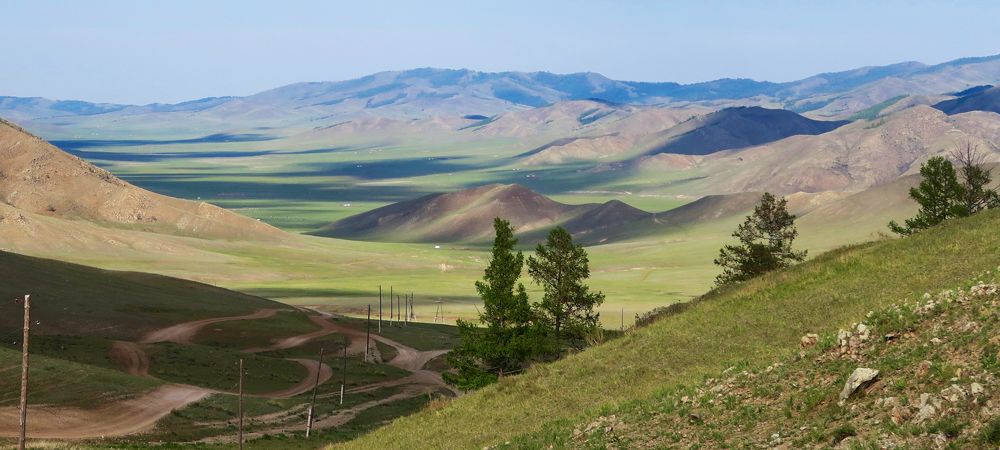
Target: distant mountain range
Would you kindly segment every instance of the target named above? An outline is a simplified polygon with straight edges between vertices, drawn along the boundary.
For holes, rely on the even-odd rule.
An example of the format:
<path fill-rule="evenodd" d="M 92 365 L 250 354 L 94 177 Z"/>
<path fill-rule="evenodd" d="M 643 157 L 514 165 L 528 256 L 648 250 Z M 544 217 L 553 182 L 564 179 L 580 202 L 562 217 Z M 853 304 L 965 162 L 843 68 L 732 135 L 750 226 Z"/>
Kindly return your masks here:
<path fill-rule="evenodd" d="M 16 120 L 103 115 L 134 115 L 178 113 L 241 119 L 250 122 L 289 120 L 321 121 L 334 118 L 376 116 L 406 118 L 436 116 L 460 116 L 488 118 L 502 112 L 550 105 L 561 101 L 591 99 L 609 103 L 648 105 L 680 105 L 696 103 L 727 106 L 750 105 L 781 107 L 800 113 L 810 112 L 817 116 L 836 117 L 850 114 L 903 94 L 936 94 L 959 91 L 976 85 L 1000 84 L 1000 55 L 965 58 L 934 65 L 910 62 L 820 74 L 795 81 L 779 83 L 746 79 L 725 79 L 689 84 L 613 80 L 596 73 L 556 74 L 544 72 L 488 72 L 429 68 L 379 73 L 348 81 L 296 83 L 244 97 L 214 97 L 173 104 L 128 105 L 13 97 L 0 97 L 0 116 Z"/>

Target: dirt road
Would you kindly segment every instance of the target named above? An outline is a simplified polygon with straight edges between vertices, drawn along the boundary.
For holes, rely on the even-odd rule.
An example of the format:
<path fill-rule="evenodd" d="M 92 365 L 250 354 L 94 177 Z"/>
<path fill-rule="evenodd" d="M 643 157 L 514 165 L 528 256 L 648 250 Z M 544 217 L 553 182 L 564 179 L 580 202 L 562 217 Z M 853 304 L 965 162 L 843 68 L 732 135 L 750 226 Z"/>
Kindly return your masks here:
<path fill-rule="evenodd" d="M 86 439 L 121 436 L 147 431 L 160 419 L 172 412 L 217 392 L 206 388 L 176 384 L 165 384 L 132 399 L 104 404 L 91 409 L 43 406 L 33 406 L 28 410 L 29 438 Z M 365 392 L 388 386 L 406 386 L 402 391 L 389 397 L 360 404 L 317 421 L 316 428 L 334 427 L 346 423 L 362 411 L 371 407 L 424 394 L 431 388 L 446 388 L 456 394 L 461 393 L 446 384 L 438 373 L 423 368 L 428 361 L 447 352 L 447 350 L 421 351 L 376 334 L 371 334 L 373 351 L 375 340 L 396 348 L 397 356 L 387 363 L 411 372 L 408 377 L 354 388 L 348 392 Z M 150 360 L 141 345 L 165 341 L 186 344 L 205 326 L 226 321 L 263 319 L 276 315 L 277 309 L 263 309 L 247 315 L 206 319 L 178 324 L 151 332 L 140 342 L 114 341 L 108 356 L 127 373 L 137 376 L 149 377 Z M 332 320 L 329 314 L 309 317 L 322 329 L 309 333 L 283 339 L 270 346 L 245 350 L 251 353 L 293 348 L 334 332 L 350 337 L 349 354 L 364 354 L 366 332 Z M 310 359 L 289 359 L 305 366 L 308 373 L 300 383 L 283 390 L 261 395 L 268 398 L 289 398 L 308 391 L 315 385 L 317 373 L 321 384 L 329 380 L 333 372 L 330 366 Z M 0 437 L 13 437 L 17 435 L 18 407 L 2 407 L 0 411 Z"/>
<path fill-rule="evenodd" d="M 114 341 L 108 355 L 109 359 L 117 365 L 124 371 L 132 375 L 144 377 L 149 377 L 149 358 L 145 351 L 137 344 L 133 342 L 121 341 Z"/>
<path fill-rule="evenodd" d="M 75 439 L 123 436 L 148 430 L 160 419 L 173 411 L 203 398 L 210 394 L 210 390 L 168 383 L 133 399 L 105 404 L 92 409 L 71 408 L 42 406 L 32 406 L 28 411 L 28 434 L 30 438 Z M 18 407 L 13 407 L 0 408 L 0 437 L 15 437 L 18 433 Z"/>
<path fill-rule="evenodd" d="M 372 385 L 354 388 L 356 392 L 364 392 L 357 390 L 368 387 L 378 387 L 408 384 L 416 384 L 439 387 L 447 389 L 455 395 L 462 395 L 460 391 L 445 382 L 439 373 L 423 369 L 427 362 L 436 357 L 446 354 L 449 350 L 440 350 L 422 351 L 418 350 L 377 334 L 372 334 L 371 338 L 375 341 L 381 342 L 394 348 L 398 354 L 387 363 L 413 373 L 409 376 L 400 380 L 395 380 L 388 382 L 376 383 Z M 354 328 L 342 323 L 331 322 L 338 333 L 351 337 L 351 345 L 348 351 L 356 354 L 364 352 L 364 344 L 366 336 L 365 331 Z M 400 383 L 404 379 L 406 383 Z"/>
<path fill-rule="evenodd" d="M 161 342 L 172 342 L 182 344 L 190 344 L 194 336 L 204 327 L 212 324 L 230 321 L 262 319 L 273 316 L 277 313 L 277 309 L 260 309 L 251 314 L 240 316 L 236 316 L 212 318 L 182 323 L 151 332 L 142 339 L 139 343 L 146 344 Z"/>
<path fill-rule="evenodd" d="M 336 332 L 336 328 L 327 316 L 309 316 L 309 319 L 315 324 L 321 327 L 319 330 L 305 334 L 282 339 L 270 346 L 250 348 L 242 351 L 250 353 L 258 353 L 270 351 L 283 350 L 300 346 L 305 344 L 315 339 L 332 334 Z"/>
<path fill-rule="evenodd" d="M 307 374 L 301 382 L 296 385 L 283 390 L 264 394 L 259 394 L 260 397 L 275 398 L 289 398 L 311 390 L 316 382 L 317 371 L 319 374 L 319 384 L 323 384 L 331 378 L 333 373 L 332 368 L 325 363 L 320 367 L 318 361 L 307 359 L 290 359 L 288 360 L 297 362 L 307 368 Z"/>

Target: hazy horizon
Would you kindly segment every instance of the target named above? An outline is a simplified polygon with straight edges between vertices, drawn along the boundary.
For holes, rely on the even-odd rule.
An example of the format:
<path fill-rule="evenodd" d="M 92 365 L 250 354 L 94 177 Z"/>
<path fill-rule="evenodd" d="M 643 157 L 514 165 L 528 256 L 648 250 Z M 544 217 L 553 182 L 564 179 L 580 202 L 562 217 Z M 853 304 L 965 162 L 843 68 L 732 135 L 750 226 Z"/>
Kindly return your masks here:
<path fill-rule="evenodd" d="M 1000 54 L 1000 33 L 991 22 L 1000 12 L 999 4 L 975 1 L 939 3 L 896 0 L 874 4 L 850 1 L 827 4 L 720 2 L 709 4 L 668 4 L 657 2 L 508 2 L 501 5 L 468 5 L 458 1 L 416 5 L 401 2 L 383 2 L 373 5 L 333 5 L 312 1 L 289 2 L 278 8 L 259 3 L 219 2 L 208 4 L 184 1 L 167 4 L 135 4 L 117 0 L 93 6 L 64 1 L 9 4 L 0 20 L 0 37 L 17 44 L 7 49 L 8 61 L 20 61 L 0 73 L 0 95 L 136 104 L 177 102 L 212 96 L 243 96 L 296 82 L 345 80 L 383 71 L 428 67 L 500 72 L 505 71 L 569 73 L 595 72 L 616 80 L 690 83 L 725 78 L 744 78 L 781 83 L 821 73 L 910 61 L 934 64 L 959 58 Z"/>

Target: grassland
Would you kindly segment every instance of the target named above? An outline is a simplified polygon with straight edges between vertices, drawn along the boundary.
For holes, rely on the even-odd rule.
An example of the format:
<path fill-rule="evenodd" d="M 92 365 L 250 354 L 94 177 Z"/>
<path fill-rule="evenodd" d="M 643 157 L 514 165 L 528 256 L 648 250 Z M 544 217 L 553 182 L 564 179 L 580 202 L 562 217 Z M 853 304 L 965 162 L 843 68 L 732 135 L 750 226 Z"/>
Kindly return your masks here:
<path fill-rule="evenodd" d="M 958 220 L 910 238 L 853 246 L 823 254 L 808 262 L 729 289 L 711 293 L 680 314 L 670 316 L 609 343 L 582 352 L 555 363 L 534 367 L 523 375 L 508 378 L 476 394 L 457 399 L 446 406 L 401 419 L 383 429 L 345 445 L 351 448 L 456 448 L 481 447 L 539 431 L 554 423 L 577 423 L 631 401 L 649 397 L 674 386 L 700 382 L 703 377 L 734 365 L 759 368 L 796 351 L 799 338 L 807 333 L 829 333 L 863 317 L 869 311 L 959 284 L 975 274 L 998 267 L 1000 248 L 1000 211 L 991 211 L 965 220 Z"/>
<path fill-rule="evenodd" d="M 94 335 L 106 338 L 136 340 L 145 332 L 175 323 L 202 318 L 246 314 L 260 308 L 288 308 L 280 303 L 203 284 L 144 273 L 114 272 L 60 262 L 0 252 L 0 298 L 8 299 L 0 304 L 0 326 L 5 330 L 19 330 L 21 321 L 20 304 L 8 300 L 30 294 L 32 298 L 32 315 L 38 322 L 32 331 L 37 334 L 82 335 Z"/>
<path fill-rule="evenodd" d="M 617 199 L 649 211 L 666 211 L 696 198 L 701 192 L 686 192 L 684 180 L 702 175 L 696 170 L 623 173 L 590 171 L 587 164 L 521 167 L 513 158 L 525 144 L 504 138 L 456 141 L 434 136 L 409 136 L 402 145 L 389 136 L 379 142 L 370 137 L 340 137 L 329 141 L 281 136 L 274 140 L 238 142 L 178 142 L 178 138 L 191 137 L 157 129 L 155 140 L 136 143 L 122 139 L 121 133 L 104 136 L 102 130 L 93 130 L 102 141 L 64 140 L 62 145 L 137 185 L 169 195 L 209 201 L 296 232 L 306 232 L 347 215 L 432 192 L 448 191 L 489 183 L 520 183 L 566 203 L 591 203 Z M 440 301 L 447 321 L 474 317 L 479 300 L 471 283 L 480 277 L 488 252 L 482 247 L 462 245 L 432 245 L 350 241 L 304 237 L 295 244 L 263 247 L 252 243 L 189 241 L 193 253 L 182 258 L 149 258 L 96 251 L 83 255 L 49 255 L 99 267 L 146 271 L 197 280 L 295 305 L 319 306 L 359 317 L 368 305 L 378 306 L 378 285 L 416 293 L 416 320 L 425 321 L 433 317 Z M 710 263 L 738 220 L 727 218 L 642 238 L 591 247 L 592 286 L 608 295 L 600 311 L 605 326 L 616 329 L 631 322 L 636 315 L 663 305 L 691 299 L 709 288 L 717 269 Z M 833 230 L 823 224 L 801 230 L 801 245 L 815 253 L 865 239 L 884 226 L 880 219 Z M 538 287 L 525 280 L 532 296 L 539 296 Z"/>
<path fill-rule="evenodd" d="M 33 404 L 54 404 L 79 407 L 90 407 L 105 402 L 132 398 L 161 384 L 158 380 L 130 376 L 113 369 L 78 363 L 41 355 L 37 355 L 32 358 L 30 371 L 31 389 L 28 400 Z M 17 405 L 19 400 L 21 352 L 5 348 L 0 348 L 0 373 L 4 374 L 0 379 L 0 406 L 8 406 Z"/>
<path fill-rule="evenodd" d="M 193 339 L 195 343 L 215 347 L 223 347 L 241 350 L 246 349 L 264 347 L 279 339 L 306 334 L 319 329 L 319 327 L 309 319 L 307 314 L 301 311 L 282 311 L 267 319 L 233 321 L 219 323 L 204 328 L 197 333 Z"/>
<path fill-rule="evenodd" d="M 167 381 L 204 387 L 229 392 L 237 392 L 239 359 L 243 359 L 245 370 L 244 389 L 249 394 L 262 394 L 281 390 L 296 385 L 304 379 L 307 373 L 305 368 L 297 363 L 281 359 L 241 353 L 221 348 L 201 345 L 185 345 L 170 343 L 158 343 L 147 347 L 146 351 L 150 359 L 150 372 L 154 377 Z"/>

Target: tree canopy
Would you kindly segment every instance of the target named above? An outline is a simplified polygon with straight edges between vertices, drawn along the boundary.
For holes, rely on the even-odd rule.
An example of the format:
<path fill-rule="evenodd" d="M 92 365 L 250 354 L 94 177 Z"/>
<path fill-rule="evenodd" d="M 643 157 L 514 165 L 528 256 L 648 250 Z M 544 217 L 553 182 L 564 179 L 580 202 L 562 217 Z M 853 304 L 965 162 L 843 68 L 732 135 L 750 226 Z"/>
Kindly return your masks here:
<path fill-rule="evenodd" d="M 593 310 L 603 303 L 605 296 L 600 292 L 591 292 L 584 281 L 590 276 L 589 259 L 585 250 L 573 242 L 570 233 L 561 227 L 557 227 L 548 234 L 546 242 L 537 246 L 535 255 L 528 258 L 528 271 L 535 282 L 543 288 L 544 296 L 536 308 L 539 319 L 553 335 L 557 346 L 567 339 L 574 340 L 578 342 L 598 326 L 599 315 Z"/>
<path fill-rule="evenodd" d="M 783 198 L 777 198 L 769 193 L 764 193 L 754 211 L 737 229 L 732 235 L 738 239 L 739 243 L 735 245 L 725 245 L 720 251 L 720 256 L 713 262 L 724 270 L 716 279 L 716 285 L 721 286 L 744 281 L 770 271 L 786 267 L 793 263 L 804 260 L 807 251 L 794 251 L 792 244 L 798 233 L 794 224 L 796 216 L 787 211 L 787 201 Z"/>

